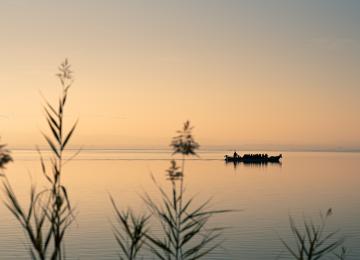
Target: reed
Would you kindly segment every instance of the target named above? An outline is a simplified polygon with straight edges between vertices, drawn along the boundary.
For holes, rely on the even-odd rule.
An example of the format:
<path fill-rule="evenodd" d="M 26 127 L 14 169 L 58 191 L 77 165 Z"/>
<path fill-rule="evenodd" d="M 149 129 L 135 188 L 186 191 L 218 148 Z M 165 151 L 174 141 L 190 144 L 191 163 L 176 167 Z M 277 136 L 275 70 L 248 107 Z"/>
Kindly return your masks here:
<path fill-rule="evenodd" d="M 146 235 L 151 252 L 159 259 L 165 260 L 176 260 L 199 259 L 207 255 L 221 244 L 218 240 L 221 234 L 222 228 L 209 228 L 208 223 L 211 217 L 216 214 L 228 212 L 227 210 L 208 210 L 210 200 L 205 202 L 194 208 L 194 198 L 184 199 L 184 191 L 180 192 L 177 188 L 175 182 L 179 180 L 171 180 L 172 184 L 171 194 L 170 195 L 158 184 L 156 184 L 161 194 L 161 203 L 157 203 L 146 193 L 144 199 L 153 215 L 160 223 L 163 233 L 162 237 L 156 237 L 150 233 Z M 172 163 L 169 170 L 171 172 L 173 168 L 177 168 L 176 164 Z"/>
<path fill-rule="evenodd" d="M 327 219 L 332 215 L 332 211 L 333 210 L 329 209 L 325 216 L 320 212 L 320 222 L 316 224 L 311 220 L 304 220 L 303 228 L 299 228 L 295 223 L 294 219 L 290 216 L 290 229 L 294 236 L 295 240 L 295 246 L 292 246 L 287 242 L 282 239 L 281 240 L 284 246 L 294 259 L 299 260 L 314 260 L 326 258 L 330 255 L 342 260 L 346 258 L 347 249 L 342 246 L 344 242 L 344 237 L 336 238 L 338 231 L 332 232 L 327 232 L 326 227 Z M 340 252 L 334 252 L 340 248 Z"/>
<path fill-rule="evenodd" d="M 192 155 L 197 156 L 196 150 L 199 148 L 199 144 L 195 141 L 192 135 L 192 128 L 189 121 L 186 121 L 181 130 L 177 131 L 177 136 L 172 139 L 171 146 L 173 149 L 173 154 L 180 154 L 182 163 L 179 167 L 174 159 L 172 160 L 170 167 L 167 171 L 166 177 L 171 183 L 171 191 L 169 195 L 157 182 L 152 175 L 152 178 L 161 195 L 161 202 L 158 203 L 147 193 L 142 197 L 150 212 L 148 216 L 136 216 L 131 210 L 123 212 L 119 211 L 113 199 L 111 199 L 117 218 L 119 224 L 114 229 L 115 237 L 123 255 L 125 255 L 125 259 L 138 259 L 138 253 L 145 244 L 157 259 L 168 260 L 193 260 L 203 258 L 220 245 L 219 239 L 222 229 L 220 228 L 209 228 L 208 223 L 211 217 L 216 214 L 228 212 L 227 210 L 208 210 L 210 200 L 203 203 L 196 207 L 193 205 L 194 198 L 186 199 L 184 197 L 185 190 L 183 184 L 184 178 L 185 160 L 186 156 Z M 160 238 L 152 234 L 147 227 L 149 216 L 158 221 L 162 229 L 163 233 Z"/>
<path fill-rule="evenodd" d="M 117 226 L 114 225 L 114 235 L 119 246 L 125 258 L 120 256 L 120 259 L 133 260 L 137 259 L 138 255 L 144 244 L 146 240 L 146 235 L 148 231 L 148 224 L 149 216 L 144 215 L 138 216 L 130 209 L 126 211 L 120 211 L 112 197 L 110 197 L 112 204 L 116 214 L 117 222 Z"/>
<path fill-rule="evenodd" d="M 194 198 L 185 199 L 184 194 L 185 158 L 188 156 L 197 156 L 196 150 L 199 148 L 199 144 L 194 140 L 192 133 L 193 128 L 188 120 L 186 121 L 181 130 L 177 131 L 177 136 L 174 137 L 171 143 L 173 154 L 177 154 L 181 155 L 181 167 L 177 166 L 176 161 L 172 159 L 170 167 L 167 171 L 167 177 L 171 184 L 171 190 L 170 195 L 153 179 L 161 195 L 161 204 L 156 203 L 148 194 L 143 198 L 151 211 L 160 223 L 163 233 L 163 238 L 158 238 L 149 234 L 146 235 L 150 243 L 149 244 L 151 250 L 159 259 L 176 260 L 199 259 L 207 255 L 221 244 L 217 240 L 221 234 L 221 228 L 209 228 L 208 223 L 211 217 L 216 214 L 228 212 L 228 210 L 212 210 L 208 209 L 210 200 L 203 203 L 196 207 L 193 206 Z"/>
<path fill-rule="evenodd" d="M 11 153 L 9 149 L 7 149 L 5 144 L 1 144 L 3 145 L 0 145 L 0 170 L 3 170 L 5 167 L 5 165 L 12 161 L 13 161 L 13 157 L 12 159 Z"/>
<path fill-rule="evenodd" d="M 340 250 L 339 251 L 339 252 L 334 253 L 335 257 L 340 260 L 345 260 L 348 253 L 348 251 L 346 247 L 345 246 L 341 246 Z"/>
<path fill-rule="evenodd" d="M 185 167 L 185 160 L 187 156 L 198 156 L 196 151 L 200 145 L 195 141 L 192 132 L 193 128 L 188 120 L 186 121 L 181 130 L 177 131 L 177 136 L 174 137 L 170 145 L 173 150 L 173 154 L 179 154 L 181 157 L 181 166 L 178 166 L 175 160 L 171 160 L 171 164 L 167 172 L 167 178 L 171 183 L 171 192 L 169 194 L 153 179 L 161 195 L 161 203 L 156 203 L 148 194 L 143 198 L 153 214 L 160 223 L 163 233 L 163 238 L 158 238 L 150 234 L 147 234 L 151 251 L 160 259 L 175 260 L 200 259 L 207 255 L 221 244 L 218 240 L 221 234 L 222 228 L 212 228 L 208 227 L 208 223 L 211 217 L 216 214 L 228 212 L 227 210 L 213 210 L 209 209 L 209 204 L 210 200 L 200 204 L 200 206 L 194 206 L 194 196 L 187 199 L 184 196 L 185 191 L 184 187 Z"/>
<path fill-rule="evenodd" d="M 45 100 L 44 110 L 49 129 L 50 135 L 42 133 L 53 155 L 49 158 L 50 164 L 48 168 L 38 148 L 42 172 L 47 182 L 47 187 L 38 192 L 33 184 L 30 189 L 29 204 L 25 209 L 20 203 L 6 176 L 3 180 L 3 185 L 5 193 L 5 205 L 19 222 L 30 242 L 30 246 L 29 250 L 32 259 L 49 259 L 56 260 L 65 259 L 64 246 L 64 240 L 65 234 L 68 228 L 74 220 L 74 211 L 71 206 L 66 187 L 62 183 L 61 178 L 63 170 L 63 165 L 69 160 L 65 160 L 63 154 L 74 132 L 77 123 L 73 124 L 69 131 L 65 133 L 64 120 L 64 113 L 69 90 L 73 83 L 72 71 L 67 60 L 60 64 L 58 76 L 61 86 L 61 93 L 57 105 L 53 106 L 49 102 Z"/>

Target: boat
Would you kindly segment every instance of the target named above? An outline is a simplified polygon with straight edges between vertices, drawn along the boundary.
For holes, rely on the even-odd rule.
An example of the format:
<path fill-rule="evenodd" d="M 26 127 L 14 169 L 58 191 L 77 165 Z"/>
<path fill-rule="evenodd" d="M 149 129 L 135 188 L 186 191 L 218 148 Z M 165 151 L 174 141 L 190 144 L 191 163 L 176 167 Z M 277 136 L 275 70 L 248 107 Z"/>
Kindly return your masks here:
<path fill-rule="evenodd" d="M 280 163 L 280 159 L 282 158 L 282 154 L 280 154 L 277 156 L 269 156 L 266 154 L 245 154 L 242 156 L 237 155 L 233 156 L 225 155 L 224 158 L 226 163 L 232 162 L 233 163 L 239 163 L 241 162 L 246 164 L 247 163 L 259 164 L 272 163 Z"/>

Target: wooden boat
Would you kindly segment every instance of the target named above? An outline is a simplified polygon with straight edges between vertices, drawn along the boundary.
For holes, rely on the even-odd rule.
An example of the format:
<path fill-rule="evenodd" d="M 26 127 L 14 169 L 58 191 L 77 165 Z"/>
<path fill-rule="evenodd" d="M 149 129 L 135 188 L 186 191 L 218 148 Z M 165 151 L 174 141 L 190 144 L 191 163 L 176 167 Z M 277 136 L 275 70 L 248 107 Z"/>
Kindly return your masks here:
<path fill-rule="evenodd" d="M 282 154 L 281 154 L 277 156 L 269 156 L 266 154 L 246 154 L 242 156 L 235 156 L 237 157 L 225 155 L 225 162 L 240 163 L 240 162 L 245 163 L 252 163 L 256 164 L 256 163 L 260 164 L 269 163 L 280 163 L 280 159 L 282 158 Z"/>

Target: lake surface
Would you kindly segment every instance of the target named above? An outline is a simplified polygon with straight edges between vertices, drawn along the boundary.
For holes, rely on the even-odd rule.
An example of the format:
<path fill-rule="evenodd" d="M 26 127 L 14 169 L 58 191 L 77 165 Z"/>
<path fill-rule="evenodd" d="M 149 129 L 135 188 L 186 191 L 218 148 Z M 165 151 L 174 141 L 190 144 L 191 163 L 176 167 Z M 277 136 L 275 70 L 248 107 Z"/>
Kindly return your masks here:
<path fill-rule="evenodd" d="M 226 165 L 223 160 L 224 151 L 201 151 L 199 159 L 186 161 L 185 183 L 187 196 L 194 196 L 199 204 L 211 197 L 211 209 L 232 209 L 237 211 L 213 217 L 211 225 L 225 227 L 222 246 L 205 259 L 289 259 L 281 243 L 280 237 L 290 242 L 292 238 L 289 227 L 289 215 L 293 216 L 301 225 L 304 216 L 311 217 L 317 221 L 320 211 L 326 212 L 331 207 L 333 212 L 328 224 L 328 230 L 337 230 L 346 237 L 346 245 L 349 250 L 349 259 L 360 259 L 360 173 L 359 169 L 360 153 L 283 152 L 283 161 L 281 165 L 256 166 L 239 164 L 236 168 L 231 164 Z M 77 209 L 77 219 L 66 236 L 66 252 L 69 259 L 118 259 L 119 250 L 113 236 L 112 225 L 115 221 L 114 214 L 109 198 L 109 193 L 113 196 L 119 207 L 123 209 L 130 207 L 141 214 L 145 208 L 140 196 L 147 193 L 154 198 L 159 198 L 159 193 L 151 180 L 151 173 L 165 189 L 170 189 L 170 183 L 166 180 L 165 171 L 169 166 L 170 152 L 162 150 L 86 150 L 64 167 L 63 181 L 67 186 L 71 200 Z M 15 162 L 7 166 L 6 173 L 21 201 L 26 203 L 31 180 L 40 188 L 44 185 L 37 154 L 32 151 L 13 151 Z M 0 259 L 29 259 L 26 238 L 20 227 L 1 202 L 0 209 Z M 143 259 L 155 259 L 146 252 Z M 160 232 L 154 225 L 152 232 Z"/>

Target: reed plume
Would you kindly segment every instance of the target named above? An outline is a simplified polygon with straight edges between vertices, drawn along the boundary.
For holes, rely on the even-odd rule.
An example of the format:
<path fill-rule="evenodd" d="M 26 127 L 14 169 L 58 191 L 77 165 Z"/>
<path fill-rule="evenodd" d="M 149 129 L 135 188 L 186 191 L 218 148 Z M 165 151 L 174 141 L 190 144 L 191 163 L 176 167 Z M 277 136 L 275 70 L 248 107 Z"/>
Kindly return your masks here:
<path fill-rule="evenodd" d="M 0 147 L 0 170 L 5 168 L 5 165 L 12 161 L 13 161 L 13 159 L 11 155 L 11 153 L 9 149 L 7 149 L 5 144 L 1 144 Z"/>

